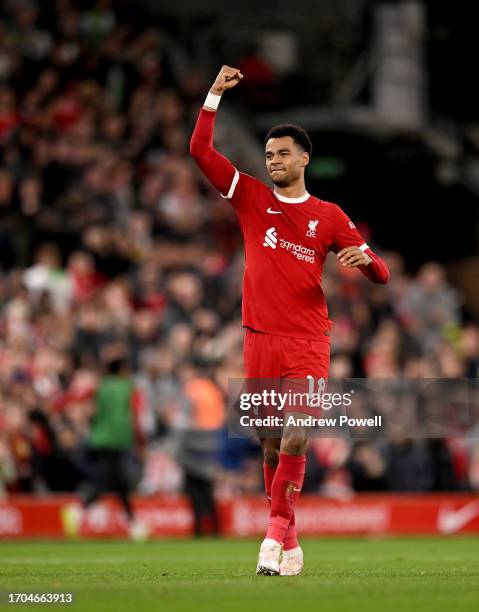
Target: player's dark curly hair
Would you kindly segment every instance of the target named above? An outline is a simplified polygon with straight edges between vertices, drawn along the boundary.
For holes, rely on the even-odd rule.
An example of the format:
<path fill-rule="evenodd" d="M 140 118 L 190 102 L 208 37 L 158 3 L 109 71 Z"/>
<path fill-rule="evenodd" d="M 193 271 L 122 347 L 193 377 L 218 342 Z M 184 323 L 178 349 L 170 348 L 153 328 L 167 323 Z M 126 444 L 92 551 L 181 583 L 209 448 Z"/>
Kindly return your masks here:
<path fill-rule="evenodd" d="M 268 132 L 265 138 L 265 145 L 270 138 L 277 138 L 287 136 L 291 136 L 296 144 L 298 144 L 311 158 L 312 150 L 312 145 L 310 137 L 306 130 L 300 126 L 294 124 L 287 123 L 283 124 L 280 124 L 271 128 Z"/>

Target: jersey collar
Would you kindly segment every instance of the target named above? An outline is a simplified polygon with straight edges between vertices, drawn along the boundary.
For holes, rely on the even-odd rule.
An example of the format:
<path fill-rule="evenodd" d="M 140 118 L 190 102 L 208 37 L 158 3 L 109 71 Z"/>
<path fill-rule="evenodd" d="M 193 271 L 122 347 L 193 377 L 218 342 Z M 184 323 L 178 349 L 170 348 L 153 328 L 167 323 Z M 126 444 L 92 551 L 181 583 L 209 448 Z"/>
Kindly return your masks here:
<path fill-rule="evenodd" d="M 282 202 L 287 203 L 293 204 L 302 203 L 309 199 L 311 195 L 307 192 L 302 196 L 296 198 L 292 198 L 281 195 L 275 191 L 273 191 L 274 194 L 277 199 Z"/>

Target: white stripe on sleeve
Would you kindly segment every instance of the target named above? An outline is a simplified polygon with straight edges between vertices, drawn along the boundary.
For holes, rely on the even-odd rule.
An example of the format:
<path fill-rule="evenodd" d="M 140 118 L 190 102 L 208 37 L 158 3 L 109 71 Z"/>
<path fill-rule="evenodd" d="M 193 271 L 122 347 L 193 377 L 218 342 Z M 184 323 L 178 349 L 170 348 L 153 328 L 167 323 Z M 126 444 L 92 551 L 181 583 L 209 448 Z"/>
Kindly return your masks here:
<path fill-rule="evenodd" d="M 360 251 L 361 250 L 363 252 L 369 248 L 369 245 L 367 243 L 363 243 L 362 245 L 358 247 Z"/>
<path fill-rule="evenodd" d="M 220 194 L 222 198 L 226 199 L 230 199 L 233 197 L 235 189 L 239 180 L 240 176 L 240 175 L 237 169 L 235 167 L 235 173 L 229 190 L 227 195 Z"/>

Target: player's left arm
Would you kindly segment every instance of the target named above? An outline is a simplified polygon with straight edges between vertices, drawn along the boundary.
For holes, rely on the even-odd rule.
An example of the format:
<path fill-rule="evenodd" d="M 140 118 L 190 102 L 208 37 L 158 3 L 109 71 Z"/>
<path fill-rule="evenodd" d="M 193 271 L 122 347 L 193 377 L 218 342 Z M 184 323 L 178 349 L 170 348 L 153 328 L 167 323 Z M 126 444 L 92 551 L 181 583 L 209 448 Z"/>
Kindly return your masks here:
<path fill-rule="evenodd" d="M 227 66 L 223 66 L 217 76 L 212 86 L 198 117 L 190 142 L 190 154 L 204 174 L 225 199 L 232 200 L 240 176 L 238 171 L 228 159 L 216 150 L 213 141 L 217 107 L 222 96 L 226 91 L 236 86 L 243 78 L 242 73 L 237 69 Z"/>
<path fill-rule="evenodd" d="M 342 266 L 350 268 L 356 267 L 370 280 L 376 283 L 385 284 L 389 280 L 390 274 L 388 267 L 384 260 L 375 253 L 364 240 L 354 224 L 339 206 L 335 206 L 335 233 L 333 245 L 333 250 L 337 255 L 339 261 Z"/>

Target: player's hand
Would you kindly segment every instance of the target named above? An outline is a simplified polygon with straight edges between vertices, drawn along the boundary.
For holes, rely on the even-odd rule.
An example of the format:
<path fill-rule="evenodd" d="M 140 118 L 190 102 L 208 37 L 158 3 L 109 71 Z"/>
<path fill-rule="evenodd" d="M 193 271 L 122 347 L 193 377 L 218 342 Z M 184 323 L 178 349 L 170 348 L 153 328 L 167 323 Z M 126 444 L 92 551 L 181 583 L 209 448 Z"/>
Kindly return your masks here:
<path fill-rule="evenodd" d="M 226 90 L 234 87 L 243 79 L 243 75 L 239 69 L 224 65 L 223 65 L 214 82 L 210 89 L 211 93 L 218 95 L 222 95 Z"/>
<path fill-rule="evenodd" d="M 339 260 L 342 266 L 351 268 L 356 267 L 362 265 L 368 265 L 372 262 L 372 258 L 368 255 L 355 246 L 343 248 L 337 255 Z"/>

